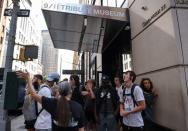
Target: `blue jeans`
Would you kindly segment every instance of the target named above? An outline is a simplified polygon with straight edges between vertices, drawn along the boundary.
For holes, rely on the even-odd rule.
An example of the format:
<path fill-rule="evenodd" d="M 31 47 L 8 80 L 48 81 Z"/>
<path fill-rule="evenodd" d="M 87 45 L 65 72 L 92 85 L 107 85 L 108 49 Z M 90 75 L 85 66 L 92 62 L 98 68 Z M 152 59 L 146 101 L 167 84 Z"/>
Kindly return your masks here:
<path fill-rule="evenodd" d="M 102 113 L 101 112 L 99 118 L 100 116 L 100 122 L 98 131 L 117 131 L 117 124 L 115 115 L 113 113 L 109 113 L 105 115 Z"/>

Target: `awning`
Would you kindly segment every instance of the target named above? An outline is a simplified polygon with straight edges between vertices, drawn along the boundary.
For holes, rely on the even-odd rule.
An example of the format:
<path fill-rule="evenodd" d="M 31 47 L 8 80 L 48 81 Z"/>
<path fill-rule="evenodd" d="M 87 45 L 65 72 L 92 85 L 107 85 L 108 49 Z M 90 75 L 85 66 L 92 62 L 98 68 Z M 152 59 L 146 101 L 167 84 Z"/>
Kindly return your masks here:
<path fill-rule="evenodd" d="M 69 4 L 63 3 L 57 0 L 55 1 L 44 0 L 42 4 L 42 9 L 49 32 L 55 48 L 66 49 L 72 50 L 80 52 L 80 51 L 84 51 L 101 52 L 102 48 L 103 38 L 104 38 L 105 24 L 108 19 L 111 19 L 119 21 L 123 21 L 127 22 L 128 20 L 128 11 L 127 9 L 119 8 L 107 7 L 95 6 L 87 5 L 73 4 Z"/>

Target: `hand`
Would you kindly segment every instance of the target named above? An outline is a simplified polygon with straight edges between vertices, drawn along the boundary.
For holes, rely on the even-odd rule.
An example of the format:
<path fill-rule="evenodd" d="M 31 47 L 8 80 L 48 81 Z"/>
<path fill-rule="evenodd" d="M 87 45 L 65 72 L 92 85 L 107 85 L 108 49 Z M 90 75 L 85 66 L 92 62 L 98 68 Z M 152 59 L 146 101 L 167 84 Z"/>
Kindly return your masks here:
<path fill-rule="evenodd" d="M 123 118 L 124 117 L 128 116 L 131 112 L 127 112 L 123 110 L 120 110 L 120 114 Z"/>
<path fill-rule="evenodd" d="M 31 77 L 30 76 L 28 72 L 16 71 L 16 76 L 17 74 L 18 78 L 22 78 L 26 80 L 27 80 Z"/>
<path fill-rule="evenodd" d="M 85 96 L 89 94 L 88 91 L 83 91 L 80 93 L 84 96 Z"/>
<path fill-rule="evenodd" d="M 89 83 L 88 82 L 87 87 L 91 92 L 92 88 L 92 85 L 93 84 Z"/>

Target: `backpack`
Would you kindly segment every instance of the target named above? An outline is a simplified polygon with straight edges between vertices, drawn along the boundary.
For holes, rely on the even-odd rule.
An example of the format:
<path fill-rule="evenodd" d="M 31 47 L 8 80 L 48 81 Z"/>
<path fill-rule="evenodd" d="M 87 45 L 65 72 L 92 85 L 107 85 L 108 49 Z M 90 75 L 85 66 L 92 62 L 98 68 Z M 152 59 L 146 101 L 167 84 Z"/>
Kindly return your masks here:
<path fill-rule="evenodd" d="M 134 90 L 137 85 L 138 84 L 133 84 L 131 89 L 131 93 L 129 94 L 125 94 L 126 88 L 125 86 L 123 89 L 123 98 L 125 96 L 129 96 L 130 95 L 133 100 L 134 107 L 137 106 L 138 106 L 138 104 L 136 100 L 135 99 L 134 94 Z"/>
<path fill-rule="evenodd" d="M 23 107 L 22 110 L 25 120 L 29 121 L 34 120 L 38 119 L 37 118 L 43 110 L 43 107 L 38 113 L 38 106 L 36 101 L 32 99 L 31 99 L 30 95 L 26 95 L 24 101 Z M 39 88 L 47 87 L 48 86 L 44 84 Z"/>
<path fill-rule="evenodd" d="M 151 121 L 153 121 L 152 111 L 150 109 L 149 111 L 147 107 L 150 107 L 150 103 L 146 101 L 148 100 L 146 99 L 150 99 L 147 97 L 146 96 L 144 92 L 143 92 L 145 99 L 146 107 L 143 111 L 142 109 L 141 115 L 142 113 L 142 117 L 145 121 L 145 119 Z M 123 97 L 126 95 L 131 95 L 131 96 L 133 100 L 134 107 L 137 106 L 138 106 L 138 104 L 136 100 L 135 99 L 134 94 L 134 90 L 137 85 L 138 84 L 133 84 L 132 88 L 131 89 L 131 93 L 129 94 L 125 94 L 126 87 L 124 87 L 123 92 Z"/>
<path fill-rule="evenodd" d="M 35 105 L 36 115 L 36 117 L 37 115 L 36 120 L 37 118 L 44 109 L 43 107 L 38 113 L 38 106 L 37 101 L 35 101 Z M 41 85 L 39 90 L 40 90 L 45 87 L 49 88 L 49 86 L 45 84 L 43 84 Z"/>

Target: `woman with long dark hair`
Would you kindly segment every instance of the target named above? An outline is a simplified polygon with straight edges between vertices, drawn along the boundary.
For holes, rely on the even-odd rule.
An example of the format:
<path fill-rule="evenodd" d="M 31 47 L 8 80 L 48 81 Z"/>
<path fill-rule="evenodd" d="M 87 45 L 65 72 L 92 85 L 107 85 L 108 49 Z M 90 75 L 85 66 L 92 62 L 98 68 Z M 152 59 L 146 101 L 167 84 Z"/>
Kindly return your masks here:
<path fill-rule="evenodd" d="M 153 128 L 151 127 L 154 126 L 153 117 L 153 106 L 155 102 L 158 95 L 157 94 L 154 90 L 152 80 L 151 82 L 150 78 L 144 78 L 141 80 L 140 87 L 142 88 L 144 95 L 146 104 L 146 108 L 142 113 L 142 114 L 144 121 L 144 125 L 145 131 L 149 131 Z"/>
<path fill-rule="evenodd" d="M 52 130 L 55 131 L 84 131 L 84 113 L 81 106 L 76 102 L 71 100 L 72 91 L 70 86 L 68 82 L 63 82 L 58 85 L 59 87 L 59 91 L 60 97 L 58 98 L 49 98 L 42 96 L 38 95 L 33 88 L 32 83 L 30 77 L 28 73 L 18 72 L 17 73 L 18 77 L 23 78 L 28 82 L 28 90 L 32 98 L 36 100 L 38 102 L 42 104 L 42 107 L 50 113 L 52 117 Z"/>
<path fill-rule="evenodd" d="M 84 102 L 81 92 L 82 89 L 81 88 L 78 75 L 71 75 L 70 78 L 70 84 L 73 91 L 72 94 L 71 100 L 73 100 L 77 102 L 82 105 L 83 108 L 84 106 Z"/>

